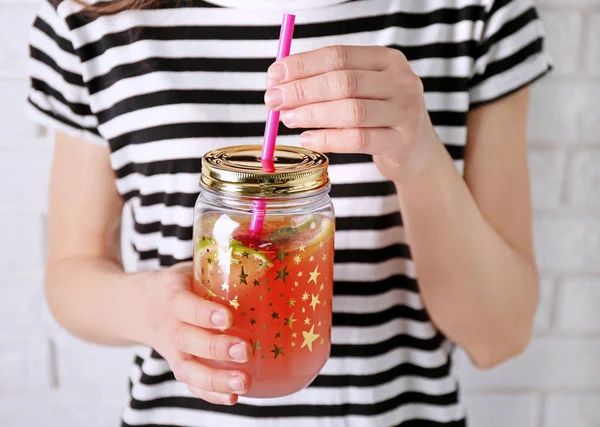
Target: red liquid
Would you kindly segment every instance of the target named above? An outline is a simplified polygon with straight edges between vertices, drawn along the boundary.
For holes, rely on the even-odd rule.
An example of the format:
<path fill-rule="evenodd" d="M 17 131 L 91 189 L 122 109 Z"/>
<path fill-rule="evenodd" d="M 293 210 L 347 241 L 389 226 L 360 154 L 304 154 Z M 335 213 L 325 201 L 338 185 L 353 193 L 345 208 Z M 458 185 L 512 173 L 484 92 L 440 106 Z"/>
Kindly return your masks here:
<path fill-rule="evenodd" d="M 245 370 L 253 380 L 252 388 L 246 396 L 266 398 L 289 395 L 306 387 L 312 382 L 324 365 L 330 354 L 331 306 L 332 297 L 334 241 L 332 222 L 324 217 L 316 220 L 319 225 L 317 230 L 306 230 L 294 237 L 273 242 L 263 236 L 260 242 L 239 237 L 249 248 L 235 246 L 232 250 L 218 249 L 216 244 L 202 246 L 197 243 L 195 256 L 196 276 L 195 286 L 197 292 L 205 298 L 227 305 L 232 311 L 234 317 L 233 326 L 225 333 L 241 337 L 250 343 L 254 350 L 250 361 L 244 365 L 210 362 L 211 366 Z M 292 225 L 289 220 L 280 218 L 276 221 L 265 221 L 263 235 L 267 236 L 274 231 Z M 262 242 L 263 248 L 251 248 Z"/>

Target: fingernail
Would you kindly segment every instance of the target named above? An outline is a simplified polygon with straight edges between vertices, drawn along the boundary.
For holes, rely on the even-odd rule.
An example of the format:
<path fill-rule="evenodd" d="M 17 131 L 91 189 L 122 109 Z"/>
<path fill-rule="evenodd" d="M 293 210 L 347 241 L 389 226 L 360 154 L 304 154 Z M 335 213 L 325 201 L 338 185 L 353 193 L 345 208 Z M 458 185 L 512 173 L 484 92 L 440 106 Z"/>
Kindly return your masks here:
<path fill-rule="evenodd" d="M 300 135 L 300 143 L 303 147 L 308 148 L 312 147 L 314 144 L 314 142 L 312 138 L 312 134 L 310 132 L 306 132 Z"/>
<path fill-rule="evenodd" d="M 268 107 L 272 109 L 276 108 L 282 105 L 284 100 L 283 99 L 283 92 L 279 89 L 271 89 L 266 92 L 265 97 L 265 102 Z"/>
<path fill-rule="evenodd" d="M 226 312 L 225 312 L 221 310 L 217 310 L 212 313 L 211 317 L 211 321 L 215 326 L 222 327 L 228 326 L 229 322 L 229 318 Z"/>
<path fill-rule="evenodd" d="M 232 345 L 229 349 L 229 355 L 233 360 L 240 361 L 247 361 L 248 357 L 246 347 L 243 343 L 239 343 Z"/>
<path fill-rule="evenodd" d="M 272 65 L 271 65 L 268 70 L 268 75 L 271 80 L 271 81 L 276 82 L 283 80 L 286 76 L 286 68 L 284 64 L 280 63 L 276 63 Z"/>
<path fill-rule="evenodd" d="M 233 403 L 233 396 L 232 396 L 228 394 L 222 394 L 219 396 L 220 402 L 226 405 L 232 405 Z"/>
<path fill-rule="evenodd" d="M 296 114 L 295 110 L 287 110 L 281 112 L 281 119 L 286 125 L 290 126 L 295 125 L 296 115 Z"/>
<path fill-rule="evenodd" d="M 235 376 L 228 380 L 228 385 L 232 392 L 237 393 L 243 393 L 245 390 L 245 386 L 243 378 L 239 377 L 240 376 Z"/>

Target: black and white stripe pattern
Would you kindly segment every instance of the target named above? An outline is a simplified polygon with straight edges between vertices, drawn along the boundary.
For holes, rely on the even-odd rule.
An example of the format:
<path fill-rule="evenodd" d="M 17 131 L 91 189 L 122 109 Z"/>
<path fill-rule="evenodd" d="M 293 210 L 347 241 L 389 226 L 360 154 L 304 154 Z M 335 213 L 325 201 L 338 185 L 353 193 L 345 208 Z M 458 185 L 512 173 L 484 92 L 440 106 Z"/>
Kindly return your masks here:
<path fill-rule="evenodd" d="M 426 102 L 435 126 L 458 168 L 462 168 L 468 111 L 519 89 L 545 74 L 551 68 L 543 49 L 543 30 L 531 0 L 188 0 L 177 8 L 174 0 L 165 0 L 158 9 L 94 18 L 81 14 L 81 7 L 67 0 L 47 1 L 40 11 L 31 34 L 29 112 L 37 121 L 110 148 L 117 187 L 134 214 L 130 241 L 137 255 L 136 271 L 164 268 L 191 257 L 192 214 L 199 188 L 200 158 L 211 148 L 262 141 L 266 111 L 263 101 L 266 79 L 265 73 L 276 50 L 282 7 L 298 13 L 293 53 L 336 44 L 383 45 L 402 50 L 424 83 Z M 435 328 L 422 302 L 394 188 L 378 171 L 369 155 L 331 155 L 332 196 L 337 216 L 335 288 L 331 359 L 310 388 L 289 397 L 270 400 L 241 399 L 236 407 L 217 407 L 196 399 L 174 379 L 165 360 L 148 348 L 140 350 L 131 371 L 131 400 L 123 415 L 123 425 L 140 426 L 332 426 L 465 426 L 465 414 L 451 370 L 452 344 Z M 281 127 L 280 144 L 297 145 L 298 132 Z"/>

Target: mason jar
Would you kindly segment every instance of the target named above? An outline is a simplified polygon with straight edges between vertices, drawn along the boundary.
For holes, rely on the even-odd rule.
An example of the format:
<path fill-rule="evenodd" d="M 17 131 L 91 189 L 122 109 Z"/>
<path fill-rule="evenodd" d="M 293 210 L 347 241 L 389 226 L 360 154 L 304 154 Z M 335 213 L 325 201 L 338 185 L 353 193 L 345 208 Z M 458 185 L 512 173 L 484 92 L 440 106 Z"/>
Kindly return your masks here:
<path fill-rule="evenodd" d="M 201 191 L 194 209 L 194 289 L 201 297 L 226 305 L 233 314 L 233 326 L 223 333 L 240 337 L 251 344 L 253 351 L 248 363 L 240 364 L 202 360 L 215 368 L 245 370 L 253 380 L 247 397 L 273 398 L 292 394 L 308 386 L 316 377 L 329 357 L 331 346 L 334 240 L 335 221 L 333 208 L 329 196 L 328 160 L 325 155 L 297 147 L 277 146 L 273 162 L 265 164 L 260 161 L 261 146 L 230 146 L 208 152 L 202 160 Z"/>

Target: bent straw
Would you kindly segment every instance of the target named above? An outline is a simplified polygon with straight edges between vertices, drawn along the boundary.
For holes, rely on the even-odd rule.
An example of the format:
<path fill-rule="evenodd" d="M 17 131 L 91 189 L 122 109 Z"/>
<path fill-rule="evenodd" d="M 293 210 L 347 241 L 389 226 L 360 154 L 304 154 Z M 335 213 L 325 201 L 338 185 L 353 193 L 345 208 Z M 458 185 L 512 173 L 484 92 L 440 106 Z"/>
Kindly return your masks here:
<path fill-rule="evenodd" d="M 269 173 L 275 172 L 273 166 L 274 154 L 280 119 L 280 112 L 269 110 L 267 118 L 261 156 L 263 167 Z M 280 32 L 279 42 L 276 60 L 289 56 L 292 42 L 295 22 L 295 15 L 288 14 L 284 14 Z M 266 202 L 263 200 L 258 200 L 254 202 L 253 214 L 250 225 L 250 230 L 252 234 L 257 235 L 262 229 L 266 212 Z"/>

